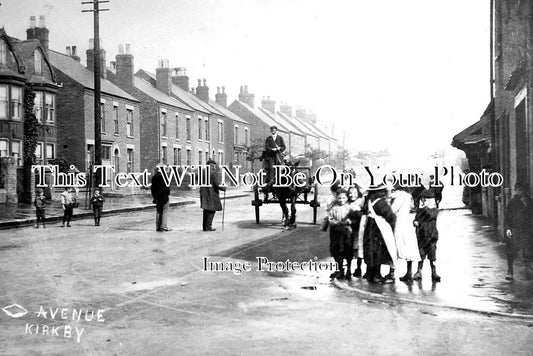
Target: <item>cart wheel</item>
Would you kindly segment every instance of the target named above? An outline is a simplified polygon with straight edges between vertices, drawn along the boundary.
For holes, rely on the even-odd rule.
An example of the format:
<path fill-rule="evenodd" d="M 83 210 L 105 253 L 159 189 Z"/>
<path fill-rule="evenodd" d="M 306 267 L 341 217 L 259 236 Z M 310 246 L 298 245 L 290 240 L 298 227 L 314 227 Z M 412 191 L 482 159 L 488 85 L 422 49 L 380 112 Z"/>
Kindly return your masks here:
<path fill-rule="evenodd" d="M 318 185 L 319 184 L 315 183 L 314 188 L 314 195 L 312 203 L 313 211 L 313 224 L 316 224 L 317 220 L 317 216 L 318 208 L 320 205 L 320 204 L 318 201 Z"/>

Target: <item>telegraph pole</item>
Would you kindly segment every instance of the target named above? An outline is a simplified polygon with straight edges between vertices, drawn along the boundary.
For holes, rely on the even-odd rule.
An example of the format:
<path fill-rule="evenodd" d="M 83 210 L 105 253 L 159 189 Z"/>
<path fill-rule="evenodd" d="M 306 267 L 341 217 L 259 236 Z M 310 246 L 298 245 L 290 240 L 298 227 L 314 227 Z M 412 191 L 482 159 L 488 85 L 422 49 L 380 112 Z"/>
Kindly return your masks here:
<path fill-rule="evenodd" d="M 93 12 L 94 16 L 94 150 L 95 154 L 94 163 L 96 165 L 102 165 L 101 144 L 101 114 L 100 103 L 101 99 L 100 51 L 99 26 L 99 11 L 109 11 L 109 9 L 100 9 L 98 4 L 110 2 L 107 0 L 94 0 L 92 1 L 85 1 L 81 3 L 82 5 L 89 4 L 93 4 L 93 9 L 86 10 L 82 10 L 82 12 Z M 93 185 L 96 187 L 99 183 L 99 170 L 94 177 Z"/>

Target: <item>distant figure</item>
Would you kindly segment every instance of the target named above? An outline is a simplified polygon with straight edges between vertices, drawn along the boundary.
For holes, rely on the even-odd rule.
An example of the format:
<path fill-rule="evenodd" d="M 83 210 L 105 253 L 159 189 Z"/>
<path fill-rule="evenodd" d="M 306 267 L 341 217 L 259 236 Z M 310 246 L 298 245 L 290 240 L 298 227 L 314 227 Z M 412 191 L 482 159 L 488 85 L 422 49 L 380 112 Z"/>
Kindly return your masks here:
<path fill-rule="evenodd" d="M 100 218 L 102 213 L 103 205 L 105 201 L 104 197 L 101 194 L 100 190 L 96 189 L 93 196 L 90 201 L 92 205 L 93 209 L 93 217 L 94 215 L 95 226 L 100 226 Z"/>
<path fill-rule="evenodd" d="M 39 228 L 39 221 L 42 221 L 43 227 L 44 228 L 46 228 L 45 223 L 45 211 L 46 207 L 45 198 L 44 192 L 41 190 L 39 190 L 36 195 L 35 202 L 34 200 L 34 204 L 36 211 L 36 221 L 35 228 Z"/>
<path fill-rule="evenodd" d="M 337 264 L 337 271 L 331 274 L 330 278 L 344 279 L 342 278 L 351 279 L 351 264 L 354 252 L 353 249 L 353 243 L 351 225 L 351 220 L 349 219 L 350 207 L 348 200 L 347 192 L 342 188 L 337 191 L 336 198 L 336 204 L 329 210 L 328 215 L 330 234 L 330 253 Z M 345 259 L 347 263 L 347 269 L 345 274 L 343 264 Z"/>
<path fill-rule="evenodd" d="M 282 165 L 284 162 L 282 153 L 285 152 L 286 148 L 283 138 L 277 134 L 277 127 L 273 125 L 270 129 L 271 133 L 271 136 L 268 136 L 265 141 L 265 153 L 264 157 L 265 161 L 266 177 L 266 182 L 269 183 L 274 179 L 273 174 L 273 165 Z"/>
<path fill-rule="evenodd" d="M 167 231 L 171 231 L 167 225 L 167 219 L 169 211 L 169 201 L 170 189 L 165 183 L 160 169 L 156 168 L 157 172 L 153 176 L 151 182 L 151 192 L 153 199 L 153 203 L 156 204 L 156 231 L 161 232 Z"/>
<path fill-rule="evenodd" d="M 219 191 L 225 191 L 227 187 L 220 187 L 217 175 L 217 163 L 213 159 L 209 159 L 206 164 L 209 164 L 211 187 L 200 187 L 200 195 L 201 207 L 203 210 L 203 223 L 202 227 L 203 231 L 216 231 L 216 229 L 212 227 L 212 224 L 216 211 L 221 211 L 222 207 L 219 195 Z"/>
<path fill-rule="evenodd" d="M 65 227 L 65 222 L 67 223 L 66 227 L 71 227 L 70 222 L 73 215 L 74 203 L 74 199 L 71 194 L 71 188 L 69 187 L 65 187 L 64 190 L 61 195 L 61 202 L 64 213 L 63 220 L 61 227 Z"/>
<path fill-rule="evenodd" d="M 353 274 L 353 276 L 358 278 L 362 276 L 361 266 L 363 261 L 363 251 L 362 242 L 359 238 L 360 227 L 362 215 L 362 207 L 364 203 L 364 199 L 359 186 L 356 184 L 348 189 L 348 201 L 350 208 L 349 218 L 351 223 L 351 231 L 353 251 L 353 255 L 356 259 L 356 268 Z M 351 269 L 346 272 L 351 274 Z"/>
<path fill-rule="evenodd" d="M 526 274 L 527 279 L 532 279 L 531 263 L 533 259 L 533 234 L 532 221 L 533 213 L 532 211 L 533 207 L 524 185 L 520 183 L 515 183 L 515 194 L 509 202 L 506 209 L 504 222 L 506 235 L 506 244 L 508 267 L 507 280 L 514 280 L 513 262 L 521 249 L 525 264 Z"/>
<path fill-rule="evenodd" d="M 440 187 L 434 186 L 435 182 L 435 177 L 432 173 L 430 176 L 431 181 L 430 182 L 430 189 L 434 192 L 436 207 L 439 208 L 439 205 L 442 200 L 442 196 L 443 186 Z"/>

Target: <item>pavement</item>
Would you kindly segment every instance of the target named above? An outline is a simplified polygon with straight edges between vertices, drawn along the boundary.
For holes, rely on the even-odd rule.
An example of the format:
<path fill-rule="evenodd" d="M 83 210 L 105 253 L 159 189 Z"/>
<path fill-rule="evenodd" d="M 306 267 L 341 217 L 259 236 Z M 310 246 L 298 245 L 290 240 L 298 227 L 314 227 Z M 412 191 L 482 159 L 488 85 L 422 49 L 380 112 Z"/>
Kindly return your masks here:
<path fill-rule="evenodd" d="M 102 216 L 107 215 L 125 213 L 140 210 L 151 209 L 155 208 L 149 189 L 139 189 L 133 192 L 128 190 L 104 192 L 105 201 Z M 34 225 L 36 221 L 35 214 L 35 209 L 33 204 L 0 204 L 0 229 L 15 228 L 23 226 L 27 226 Z M 199 199 L 199 193 L 198 189 L 185 190 L 172 189 L 170 197 L 170 206 L 172 207 L 191 204 L 195 204 Z M 88 200 L 84 191 L 80 191 L 77 197 L 79 204 L 79 208 L 74 209 L 74 213 L 72 220 L 94 216 Z M 46 223 L 60 221 L 63 216 L 63 212 L 60 200 L 46 200 Z M 229 187 L 225 195 L 221 194 L 221 198 L 232 199 L 250 195 L 251 192 L 249 187 Z"/>

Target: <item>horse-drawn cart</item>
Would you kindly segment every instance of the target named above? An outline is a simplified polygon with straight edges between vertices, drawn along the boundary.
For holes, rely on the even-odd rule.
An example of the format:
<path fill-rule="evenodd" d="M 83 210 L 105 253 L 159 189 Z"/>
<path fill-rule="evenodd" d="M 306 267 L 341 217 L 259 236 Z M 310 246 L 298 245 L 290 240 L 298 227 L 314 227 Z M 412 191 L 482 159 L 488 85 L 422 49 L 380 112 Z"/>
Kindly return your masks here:
<path fill-rule="evenodd" d="M 275 203 L 280 205 L 282 209 L 284 225 L 288 225 L 295 226 L 296 204 L 301 204 L 308 205 L 313 208 L 313 224 L 316 224 L 318 207 L 320 206 L 318 199 L 318 184 L 311 180 L 311 167 L 307 166 L 293 166 L 294 172 L 303 172 L 308 179 L 306 185 L 302 187 L 291 186 L 289 187 L 275 187 L 269 186 L 261 187 L 257 184 L 253 187 L 254 197 L 252 204 L 255 208 L 256 223 L 260 224 L 260 207 L 264 204 L 271 204 Z M 291 215 L 289 219 L 287 203 L 291 204 Z M 260 194 L 264 195 L 264 199 L 260 199 Z M 312 195 L 311 199 L 308 198 Z"/>

